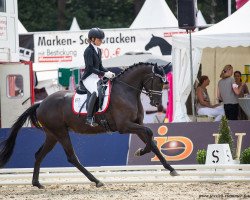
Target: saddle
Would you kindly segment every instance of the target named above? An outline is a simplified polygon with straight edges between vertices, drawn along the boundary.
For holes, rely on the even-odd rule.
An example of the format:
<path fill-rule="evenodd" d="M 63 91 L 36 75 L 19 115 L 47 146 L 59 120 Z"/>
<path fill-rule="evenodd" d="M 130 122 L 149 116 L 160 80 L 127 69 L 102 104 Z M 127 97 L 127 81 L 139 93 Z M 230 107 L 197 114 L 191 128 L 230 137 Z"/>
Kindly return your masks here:
<path fill-rule="evenodd" d="M 79 114 L 86 114 L 87 112 L 87 108 L 90 96 L 91 96 L 90 92 L 89 92 L 81 81 L 80 81 L 79 85 L 76 89 L 76 92 L 72 100 L 72 105 L 74 113 Z M 97 113 L 103 112 L 107 109 L 109 102 L 110 98 L 109 97 L 110 93 L 110 89 L 111 85 L 109 79 L 105 79 L 100 79 L 97 84 L 98 97 L 97 100 L 97 105 L 95 109 Z M 109 90 L 106 89 L 110 88 L 109 89 Z"/>

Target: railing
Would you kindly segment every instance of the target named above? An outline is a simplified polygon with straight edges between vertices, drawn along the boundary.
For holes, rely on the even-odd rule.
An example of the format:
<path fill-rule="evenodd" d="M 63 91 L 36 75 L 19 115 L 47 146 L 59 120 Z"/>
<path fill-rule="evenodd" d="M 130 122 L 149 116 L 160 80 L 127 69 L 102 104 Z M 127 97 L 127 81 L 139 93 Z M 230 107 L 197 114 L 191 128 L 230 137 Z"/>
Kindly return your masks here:
<path fill-rule="evenodd" d="M 161 165 L 149 165 L 147 166 L 113 166 L 91 167 L 85 167 L 96 177 L 106 184 L 109 183 L 149 183 L 172 182 L 206 182 L 237 181 L 242 181 L 246 182 L 250 181 L 250 165 L 179 165 L 173 166 L 181 176 L 173 177 L 169 176 L 169 171 L 165 170 Z M 56 184 L 90 184 L 90 181 L 80 172 L 75 168 L 70 167 L 66 168 L 41 168 L 40 173 L 40 182 L 45 185 Z M 0 185 L 29 185 L 31 184 L 33 169 L 31 168 L 14 168 L 12 169 L 0 169 Z"/>

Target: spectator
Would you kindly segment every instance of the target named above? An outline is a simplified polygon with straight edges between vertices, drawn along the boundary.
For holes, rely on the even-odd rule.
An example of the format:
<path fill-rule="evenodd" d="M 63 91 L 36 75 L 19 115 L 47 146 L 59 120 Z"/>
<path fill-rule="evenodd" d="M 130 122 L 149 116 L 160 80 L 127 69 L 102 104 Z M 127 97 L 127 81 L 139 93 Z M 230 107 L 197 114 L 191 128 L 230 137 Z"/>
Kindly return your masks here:
<path fill-rule="evenodd" d="M 239 88 L 242 84 L 242 80 L 241 73 L 240 71 L 236 71 L 235 70 L 234 75 L 235 82 L 238 86 Z M 239 107 L 238 119 L 241 120 L 247 120 L 248 118 L 247 116 L 240 106 Z M 238 96 L 240 98 L 244 97 L 245 94 L 249 94 L 249 92 L 248 88 L 246 84 L 244 84 L 240 93 Z"/>
<path fill-rule="evenodd" d="M 241 90 L 239 95 L 237 96 L 240 97 L 244 97 L 244 94 L 249 94 L 249 91 L 247 85 L 242 83 L 242 75 L 240 71 L 235 71 L 234 74 L 235 83 L 240 87 L 242 84 L 242 90 Z"/>
<path fill-rule="evenodd" d="M 163 105 L 162 104 L 158 106 L 157 107 L 157 112 L 154 117 L 154 123 L 163 123 L 165 119 L 165 115 Z"/>
<path fill-rule="evenodd" d="M 197 100 L 197 101 L 196 107 L 198 115 L 206 115 L 211 117 L 215 117 L 215 121 L 220 121 L 222 117 L 225 113 L 224 114 L 224 109 L 222 105 L 218 104 L 212 105 L 210 101 L 210 100 L 206 87 L 209 85 L 210 81 L 208 77 L 204 75 L 200 77 L 199 84 L 196 90 Z"/>
<path fill-rule="evenodd" d="M 232 77 L 233 73 L 233 67 L 230 65 L 226 65 L 223 69 L 220 76 L 222 78 L 221 79 L 218 84 L 218 99 L 224 103 L 224 107 L 226 118 L 229 120 L 237 120 L 238 118 L 238 113 L 239 107 L 238 100 L 238 96 L 241 92 L 241 91 L 245 84 L 243 82 L 241 86 L 238 86 L 235 82 L 234 78 Z"/>

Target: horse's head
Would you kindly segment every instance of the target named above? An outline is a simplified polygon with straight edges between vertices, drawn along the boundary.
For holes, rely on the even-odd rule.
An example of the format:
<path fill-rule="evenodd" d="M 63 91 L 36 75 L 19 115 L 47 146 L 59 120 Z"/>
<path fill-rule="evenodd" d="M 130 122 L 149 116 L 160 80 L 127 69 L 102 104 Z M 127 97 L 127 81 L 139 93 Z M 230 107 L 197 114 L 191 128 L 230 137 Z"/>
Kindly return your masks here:
<path fill-rule="evenodd" d="M 148 74 L 145 79 L 143 83 L 143 86 L 146 91 L 148 94 L 150 99 L 150 103 L 151 105 L 156 107 L 162 103 L 162 93 L 163 85 L 166 81 L 166 79 L 163 67 L 159 66 L 158 67 L 155 63 L 152 68 L 152 73 Z"/>

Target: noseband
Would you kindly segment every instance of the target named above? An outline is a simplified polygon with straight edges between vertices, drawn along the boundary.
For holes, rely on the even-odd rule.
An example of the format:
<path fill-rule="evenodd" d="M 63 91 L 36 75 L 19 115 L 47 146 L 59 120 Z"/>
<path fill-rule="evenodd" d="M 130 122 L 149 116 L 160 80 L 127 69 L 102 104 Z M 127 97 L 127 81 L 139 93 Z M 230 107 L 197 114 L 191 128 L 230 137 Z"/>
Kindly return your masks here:
<path fill-rule="evenodd" d="M 152 95 L 157 95 L 162 96 L 162 91 L 152 90 L 145 91 L 147 90 L 144 91 L 146 92 L 142 91 L 142 92 L 147 95 L 151 98 L 154 96 Z M 151 76 L 145 81 L 144 85 L 145 85 L 151 80 L 152 80 L 151 83 L 151 88 L 153 88 L 154 77 L 155 79 L 156 76 L 154 72 L 153 76 Z"/>

